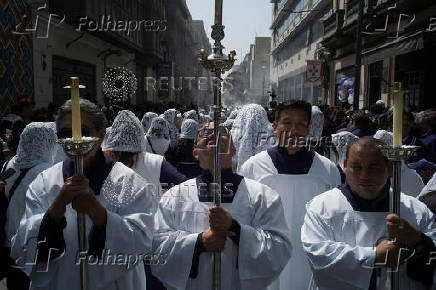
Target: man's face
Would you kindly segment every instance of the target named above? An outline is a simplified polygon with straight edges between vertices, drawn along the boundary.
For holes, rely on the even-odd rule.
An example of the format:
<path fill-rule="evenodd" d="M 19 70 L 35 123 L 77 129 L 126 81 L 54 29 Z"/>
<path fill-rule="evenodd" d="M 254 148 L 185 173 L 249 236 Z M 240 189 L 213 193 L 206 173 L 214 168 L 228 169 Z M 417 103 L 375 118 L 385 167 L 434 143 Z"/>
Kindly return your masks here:
<path fill-rule="evenodd" d="M 310 130 L 310 123 L 306 112 L 302 110 L 295 109 L 290 109 L 281 112 L 279 121 L 273 123 L 274 131 L 278 139 L 279 137 L 280 146 L 287 147 L 294 147 L 293 145 L 298 141 L 302 141 L 303 146 Z"/>
<path fill-rule="evenodd" d="M 344 162 L 344 166 L 347 182 L 353 192 L 357 194 L 361 197 L 368 200 L 372 200 L 378 197 L 381 193 L 386 184 L 388 176 L 388 161 L 387 163 L 379 150 L 372 148 L 366 148 L 355 144 L 350 148 L 349 157 Z"/>
<path fill-rule="evenodd" d="M 82 110 L 81 113 L 82 137 L 97 137 L 101 139 L 96 143 L 93 148 L 89 153 L 84 156 L 84 165 L 88 164 L 92 160 L 104 137 L 105 133 L 105 129 L 100 129 L 102 130 L 97 131 L 91 121 L 88 114 Z M 59 124 L 58 137 L 61 138 L 72 138 L 72 113 L 66 115 L 60 120 Z M 67 154 L 70 159 L 74 157 Z"/>
<path fill-rule="evenodd" d="M 199 159 L 200 167 L 204 169 L 212 169 L 213 167 L 214 150 L 215 144 L 215 139 L 213 129 L 213 123 L 210 123 L 199 130 L 199 134 L 198 134 L 195 148 L 193 151 L 193 155 L 198 161 Z M 224 127 L 220 127 L 221 142 L 220 143 L 220 151 L 221 163 L 222 167 L 227 167 L 229 161 L 231 167 L 231 160 L 234 155 L 236 150 L 231 140 L 231 137 L 228 131 Z"/>

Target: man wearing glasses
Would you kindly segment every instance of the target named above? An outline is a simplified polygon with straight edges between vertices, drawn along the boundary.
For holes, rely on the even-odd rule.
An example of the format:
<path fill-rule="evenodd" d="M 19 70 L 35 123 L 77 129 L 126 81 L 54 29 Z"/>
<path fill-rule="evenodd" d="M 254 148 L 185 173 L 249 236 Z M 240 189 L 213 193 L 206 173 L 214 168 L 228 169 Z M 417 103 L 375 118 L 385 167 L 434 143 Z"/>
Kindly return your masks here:
<path fill-rule="evenodd" d="M 121 262 L 128 255 L 143 255 L 150 251 L 152 239 L 152 195 L 147 193 L 145 181 L 132 170 L 121 163 L 112 161 L 104 156 L 100 148 L 107 124 L 104 114 L 92 103 L 86 100 L 80 100 L 82 131 L 83 136 L 97 137 L 101 139 L 84 158 L 84 175 L 73 175 L 74 164 L 69 158 L 55 165 L 38 175 L 30 185 L 26 195 L 26 210 L 17 233 L 12 239 L 12 257 L 16 263 L 31 279 L 31 289 L 80 289 L 79 261 L 84 258 L 88 265 L 89 289 L 145 289 L 145 275 L 142 260 L 128 266 Z M 59 138 L 71 137 L 72 120 L 71 101 L 67 101 L 59 110 L 56 122 Z M 79 253 L 76 213 L 85 213 L 88 242 L 87 253 Z M 122 196 L 124 202 L 120 205 L 107 197 L 113 197 L 117 200 Z M 114 261 L 119 255 L 124 258 Z"/>
<path fill-rule="evenodd" d="M 155 231 L 153 243 L 153 252 L 166 257 L 166 264 L 152 266 L 152 271 L 164 284 L 169 289 L 211 289 L 213 274 L 213 252 L 221 252 L 222 277 L 221 282 L 221 289 L 265 289 L 279 274 L 290 258 L 291 245 L 287 237 L 287 229 L 280 197 L 271 189 L 252 180 L 246 179 L 232 172 L 231 167 L 235 149 L 228 131 L 224 127 L 220 127 L 221 145 L 220 150 L 222 192 L 222 207 L 213 206 L 212 190 L 213 182 L 213 161 L 215 141 L 212 123 L 200 129 L 193 152 L 194 157 L 198 160 L 202 171 L 201 175 L 172 188 L 162 196 L 155 218 Z"/>

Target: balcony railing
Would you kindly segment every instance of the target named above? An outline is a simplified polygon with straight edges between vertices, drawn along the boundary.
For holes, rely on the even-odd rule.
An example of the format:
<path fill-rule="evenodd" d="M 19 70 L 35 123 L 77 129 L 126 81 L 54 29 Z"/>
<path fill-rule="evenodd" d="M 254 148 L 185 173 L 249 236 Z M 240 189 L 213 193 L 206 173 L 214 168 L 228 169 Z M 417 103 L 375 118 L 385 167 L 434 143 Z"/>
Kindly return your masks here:
<path fill-rule="evenodd" d="M 329 17 L 323 21 L 324 31 L 324 39 L 327 39 L 341 32 L 343 24 L 344 24 L 344 17 L 345 11 L 342 9 L 338 9 Z"/>

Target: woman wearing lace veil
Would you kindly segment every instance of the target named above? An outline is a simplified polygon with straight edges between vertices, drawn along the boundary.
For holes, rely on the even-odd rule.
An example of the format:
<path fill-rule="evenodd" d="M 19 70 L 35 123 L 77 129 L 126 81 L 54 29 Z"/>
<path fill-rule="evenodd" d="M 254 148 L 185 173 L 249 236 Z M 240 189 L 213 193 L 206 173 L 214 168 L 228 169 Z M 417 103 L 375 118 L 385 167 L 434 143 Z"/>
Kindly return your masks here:
<path fill-rule="evenodd" d="M 186 180 L 186 177 L 178 172 L 169 162 L 165 161 L 164 157 L 159 155 L 146 152 L 146 146 L 144 136 L 143 126 L 139 120 L 131 111 L 123 110 L 117 116 L 114 121 L 110 130 L 107 130 L 107 134 L 102 145 L 102 150 L 110 157 L 115 160 L 123 163 L 127 166 L 131 168 L 142 177 L 150 184 L 154 185 L 154 192 L 156 195 L 161 192 L 161 183 L 174 184 L 178 184 Z M 152 123 L 154 123 L 155 118 Z"/>
<path fill-rule="evenodd" d="M 270 137 L 274 136 L 272 125 L 268 120 L 267 114 L 265 110 L 262 106 L 255 104 L 250 104 L 243 107 L 239 112 L 233 123 L 231 133 L 232 138 L 234 145 L 236 148 L 236 154 L 234 158 L 234 162 L 237 163 L 237 173 L 243 164 L 252 156 L 256 155 L 256 154 L 269 148 L 272 144 L 269 145 Z"/>
<path fill-rule="evenodd" d="M 144 130 L 144 132 L 147 132 L 150 126 L 152 121 L 155 118 L 159 115 L 153 112 L 146 112 L 143 117 L 141 122 L 143 126 Z"/>
<path fill-rule="evenodd" d="M 164 119 L 168 122 L 170 135 L 171 145 L 175 145 L 179 136 L 179 131 L 181 127 L 181 124 L 177 116 L 178 113 L 176 109 L 167 109 L 169 110 L 165 111 L 163 115 Z"/>
<path fill-rule="evenodd" d="M 25 200 L 26 192 L 30 184 L 36 177 L 40 173 L 53 165 L 53 159 L 55 154 L 56 134 L 52 126 L 49 123 L 35 122 L 27 125 L 21 134 L 17 150 L 17 154 L 8 162 L 4 169 L 14 169 L 15 173 L 6 180 L 5 190 L 5 194 L 8 201 L 6 225 L 5 226 L 6 238 L 5 245 L 7 249 L 10 249 L 12 241 L 15 235 L 25 210 Z M 7 256 L 0 263 L 9 263 L 9 269 L 7 273 L 7 285 L 9 289 L 28 289 L 29 285 L 29 280 L 27 276 L 17 268 L 13 268 L 14 262 Z"/>

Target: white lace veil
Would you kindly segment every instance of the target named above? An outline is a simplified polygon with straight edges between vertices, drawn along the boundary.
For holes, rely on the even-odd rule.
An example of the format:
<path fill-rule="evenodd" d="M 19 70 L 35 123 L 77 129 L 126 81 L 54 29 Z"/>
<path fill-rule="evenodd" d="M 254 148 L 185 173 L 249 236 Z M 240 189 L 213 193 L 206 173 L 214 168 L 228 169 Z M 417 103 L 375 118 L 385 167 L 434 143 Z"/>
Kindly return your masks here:
<path fill-rule="evenodd" d="M 108 130 L 106 130 L 107 134 L 105 140 L 104 147 L 102 143 L 102 151 L 110 151 L 131 152 L 133 153 L 138 152 L 142 152 L 146 150 L 145 143 L 143 126 L 139 120 L 132 111 L 124 110 L 119 112 L 112 125 L 112 127 Z"/>
<path fill-rule="evenodd" d="M 266 150 L 270 146 L 268 142 L 270 136 L 274 136 L 272 125 L 268 120 L 267 114 L 265 110 L 262 106 L 255 104 L 249 104 L 242 108 L 233 122 L 231 133 L 233 142 L 236 148 L 237 172 L 246 161 L 251 157 L 262 151 Z"/>
<path fill-rule="evenodd" d="M 189 111 L 188 111 L 183 114 L 184 120 L 191 119 L 196 121 L 197 123 L 199 120 L 199 118 L 197 112 L 195 110 L 191 110 Z"/>
<path fill-rule="evenodd" d="M 143 126 L 144 130 L 144 132 L 147 132 L 151 124 L 151 121 L 159 115 L 153 112 L 147 112 L 143 117 L 141 122 Z"/>
<path fill-rule="evenodd" d="M 387 145 L 393 146 L 393 135 L 392 133 L 385 130 L 378 130 L 373 137 L 376 139 L 378 139 L 385 143 Z"/>
<path fill-rule="evenodd" d="M 15 166 L 20 169 L 29 168 L 43 162 L 53 164 L 57 135 L 56 137 L 56 132 L 50 124 L 41 122 L 34 122 L 27 125 L 21 134 L 15 158 Z"/>
<path fill-rule="evenodd" d="M 177 115 L 177 110 L 175 109 L 168 109 L 168 110 L 164 112 L 164 117 L 165 119 L 168 123 L 170 135 L 170 139 L 173 141 L 178 139 L 179 132 L 176 126 L 175 125 L 174 120 Z"/>
<path fill-rule="evenodd" d="M 335 146 L 338 152 L 339 156 L 339 164 L 342 169 L 344 168 L 344 161 L 346 158 L 346 152 L 349 145 L 356 139 L 358 139 L 358 137 L 350 132 L 346 131 L 341 132 L 336 134 L 332 134 L 332 142 Z"/>
<path fill-rule="evenodd" d="M 170 138 L 169 127 L 168 123 L 165 119 L 161 117 L 157 117 L 152 120 L 150 127 L 146 134 L 149 137 L 156 137 L 168 139 Z"/>
<path fill-rule="evenodd" d="M 195 120 L 189 119 L 185 119 L 182 124 L 180 138 L 196 140 L 195 139 L 198 133 L 199 124 Z"/>
<path fill-rule="evenodd" d="M 310 137 L 321 138 L 325 119 L 324 116 L 323 112 L 320 110 L 318 106 L 312 106 L 312 114 L 311 119 L 310 130 L 309 135 Z"/>

